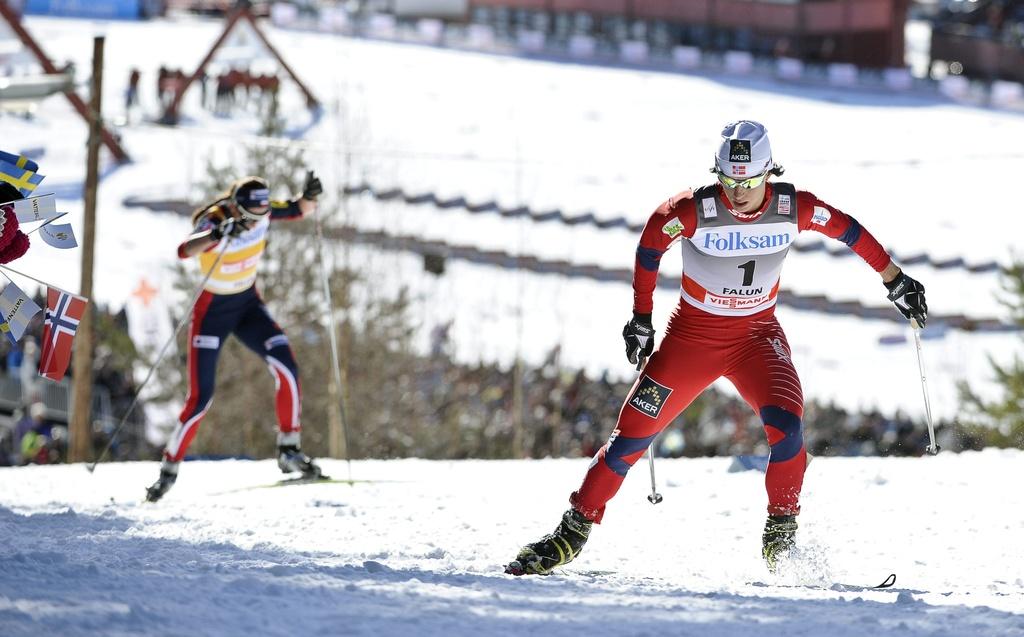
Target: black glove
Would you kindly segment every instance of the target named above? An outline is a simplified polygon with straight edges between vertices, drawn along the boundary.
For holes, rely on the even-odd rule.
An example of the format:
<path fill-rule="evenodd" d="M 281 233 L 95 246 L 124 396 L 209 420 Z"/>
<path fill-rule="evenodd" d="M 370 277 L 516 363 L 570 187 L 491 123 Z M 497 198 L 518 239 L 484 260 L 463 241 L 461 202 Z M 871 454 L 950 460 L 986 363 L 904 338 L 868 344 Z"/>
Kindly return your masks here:
<path fill-rule="evenodd" d="M 896 278 L 889 282 L 884 284 L 888 290 L 888 299 L 894 303 L 896 307 L 905 318 L 913 320 L 921 327 L 925 326 L 927 315 L 927 306 L 924 293 L 925 289 L 921 283 L 901 272 Z"/>
<path fill-rule="evenodd" d="M 312 200 L 316 200 L 319 195 L 323 193 L 323 188 L 321 182 L 318 177 L 315 176 L 314 171 L 308 170 L 302 194 L 302 199 Z"/>
<path fill-rule="evenodd" d="M 643 360 L 652 354 L 654 347 L 654 337 L 655 331 L 651 322 L 651 314 L 634 313 L 634 317 L 624 325 L 622 334 L 625 344 L 627 358 L 631 364 L 640 366 Z"/>
<path fill-rule="evenodd" d="M 234 238 L 250 228 L 249 227 L 247 220 L 229 217 L 221 221 L 219 225 L 210 230 L 210 237 L 215 240 L 219 241 L 226 236 Z"/>

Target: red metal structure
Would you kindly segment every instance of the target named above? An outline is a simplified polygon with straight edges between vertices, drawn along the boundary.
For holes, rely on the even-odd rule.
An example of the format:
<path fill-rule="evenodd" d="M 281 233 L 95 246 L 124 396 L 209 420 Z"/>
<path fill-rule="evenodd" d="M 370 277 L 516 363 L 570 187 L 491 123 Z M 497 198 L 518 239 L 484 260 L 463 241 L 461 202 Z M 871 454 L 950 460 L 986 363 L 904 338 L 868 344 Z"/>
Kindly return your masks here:
<path fill-rule="evenodd" d="M 302 82 L 262 31 L 250 9 L 246 6 L 238 4 L 226 17 L 224 30 L 193 73 L 186 80 L 184 84 L 177 90 L 173 99 L 168 106 L 161 121 L 167 124 L 175 124 L 178 120 L 178 109 L 185 92 L 203 73 L 217 51 L 224 43 L 234 27 L 242 20 L 248 21 L 259 39 L 284 70 L 295 82 L 306 98 L 307 106 L 312 109 L 319 106 L 319 102 L 306 85 Z"/>
<path fill-rule="evenodd" d="M 471 7 L 499 7 L 556 13 L 588 13 L 597 17 L 618 16 L 631 20 L 658 20 L 680 25 L 702 25 L 711 28 L 729 30 L 742 29 L 789 40 L 792 44 L 792 54 L 798 57 L 811 57 L 822 49 L 822 42 L 828 41 L 828 61 L 847 62 L 869 67 L 903 66 L 904 48 L 903 32 L 910 0 L 794 0 L 787 2 L 760 0 L 470 0 Z"/>
<path fill-rule="evenodd" d="M 12 30 L 23 44 L 32 53 L 46 73 L 55 75 L 61 74 L 33 37 L 24 27 L 18 14 L 11 8 L 6 0 L 0 0 L 0 19 L 8 23 Z M 130 161 L 130 157 L 123 149 L 117 140 L 101 122 L 100 127 L 101 140 L 118 162 L 123 163 Z M 63 92 L 75 109 L 87 123 L 91 124 L 93 116 L 85 102 L 75 93 L 73 88 L 69 87 Z"/>

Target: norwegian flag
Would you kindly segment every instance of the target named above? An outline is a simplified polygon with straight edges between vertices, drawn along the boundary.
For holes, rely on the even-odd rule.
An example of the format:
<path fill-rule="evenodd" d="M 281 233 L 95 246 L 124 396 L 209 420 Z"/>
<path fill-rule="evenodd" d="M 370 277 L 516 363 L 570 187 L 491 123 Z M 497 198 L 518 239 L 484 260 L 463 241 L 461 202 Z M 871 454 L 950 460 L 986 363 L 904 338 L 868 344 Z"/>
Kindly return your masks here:
<path fill-rule="evenodd" d="M 70 359 L 74 336 L 87 304 L 87 299 L 56 289 L 47 287 L 47 307 L 45 316 L 43 340 L 41 350 L 39 369 L 40 376 L 59 382 L 65 375 Z"/>

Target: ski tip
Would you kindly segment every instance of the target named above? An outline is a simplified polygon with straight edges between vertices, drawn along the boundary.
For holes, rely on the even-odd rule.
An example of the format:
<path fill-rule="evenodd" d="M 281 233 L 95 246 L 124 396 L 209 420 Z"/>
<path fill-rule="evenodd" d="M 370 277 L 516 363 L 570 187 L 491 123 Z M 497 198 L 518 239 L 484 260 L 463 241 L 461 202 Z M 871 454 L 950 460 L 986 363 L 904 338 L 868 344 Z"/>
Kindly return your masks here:
<path fill-rule="evenodd" d="M 874 588 L 881 589 L 889 588 L 895 585 L 896 579 L 896 574 L 892 573 L 880 584 Z"/>

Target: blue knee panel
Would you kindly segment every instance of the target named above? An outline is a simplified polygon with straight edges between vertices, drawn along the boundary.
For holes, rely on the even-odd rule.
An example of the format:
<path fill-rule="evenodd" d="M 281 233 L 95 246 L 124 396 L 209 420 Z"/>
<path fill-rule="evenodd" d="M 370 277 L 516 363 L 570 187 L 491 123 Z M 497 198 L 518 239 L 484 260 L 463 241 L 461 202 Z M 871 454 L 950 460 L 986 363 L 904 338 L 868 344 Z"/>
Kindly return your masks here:
<path fill-rule="evenodd" d="M 604 460 L 608 467 L 618 475 L 625 476 L 632 465 L 623 460 L 625 456 L 631 455 L 647 448 L 658 434 L 654 434 L 644 438 L 628 438 L 620 436 L 613 441 L 606 452 Z"/>
<path fill-rule="evenodd" d="M 765 406 L 760 411 L 760 416 L 764 425 L 769 425 L 783 432 L 784 438 L 771 446 L 770 463 L 783 462 L 791 459 L 797 455 L 803 446 L 802 421 L 796 414 L 776 406 Z"/>

